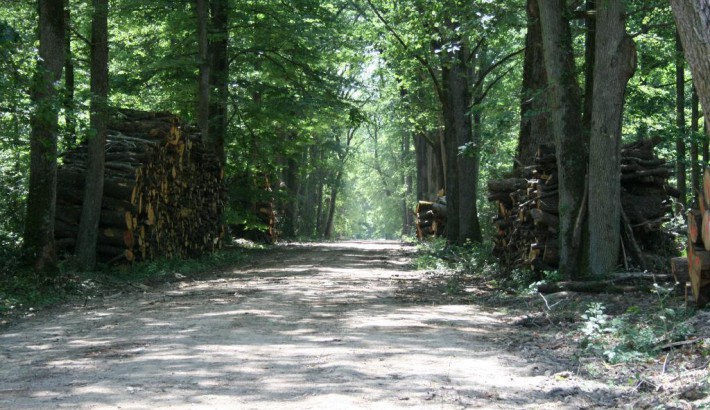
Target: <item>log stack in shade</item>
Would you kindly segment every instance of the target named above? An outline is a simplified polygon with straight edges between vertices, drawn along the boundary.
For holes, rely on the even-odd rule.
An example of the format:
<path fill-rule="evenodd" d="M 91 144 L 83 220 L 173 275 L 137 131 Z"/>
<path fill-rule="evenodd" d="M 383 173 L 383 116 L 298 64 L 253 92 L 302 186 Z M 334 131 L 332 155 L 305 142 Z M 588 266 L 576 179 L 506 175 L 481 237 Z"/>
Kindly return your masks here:
<path fill-rule="evenodd" d="M 121 109 L 110 124 L 106 145 L 106 163 L 104 177 L 104 190 L 97 248 L 98 259 L 105 262 L 145 260 L 157 257 L 192 257 L 221 247 L 224 234 L 222 219 L 225 196 L 223 185 L 223 169 L 215 156 L 202 147 L 197 136 L 175 116 L 168 113 L 153 113 Z M 55 236 L 59 250 L 73 252 L 80 218 L 87 158 L 86 146 L 82 145 L 63 154 L 58 173 L 58 188 Z"/>
<path fill-rule="evenodd" d="M 540 270 L 557 268 L 559 259 L 557 246 L 558 208 L 559 203 L 557 165 L 554 146 L 544 145 L 538 148 L 534 165 L 521 170 L 520 177 L 488 181 L 489 199 L 498 203 L 498 213 L 494 220 L 497 231 L 494 241 L 494 252 L 506 270 L 531 266 Z M 673 174 L 673 167 L 655 156 L 654 148 L 660 141 L 659 137 L 626 145 L 621 150 L 621 171 L 620 180 L 622 195 L 623 220 L 622 241 L 625 245 L 624 254 L 642 265 L 644 256 L 640 245 L 646 237 L 651 237 L 661 229 L 661 225 L 670 218 L 672 210 L 670 196 L 678 196 L 678 191 L 667 184 L 667 178 Z"/>

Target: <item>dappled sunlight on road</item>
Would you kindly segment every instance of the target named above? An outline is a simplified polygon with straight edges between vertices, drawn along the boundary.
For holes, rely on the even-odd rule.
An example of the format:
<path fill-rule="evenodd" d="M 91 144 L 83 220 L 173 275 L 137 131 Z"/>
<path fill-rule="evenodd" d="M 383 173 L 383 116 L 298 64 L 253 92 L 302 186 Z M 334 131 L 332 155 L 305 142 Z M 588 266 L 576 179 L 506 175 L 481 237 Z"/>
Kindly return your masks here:
<path fill-rule="evenodd" d="M 400 263 L 406 252 L 395 242 L 312 244 L 275 249 L 274 255 L 251 262 L 241 273 L 229 273 L 219 279 L 185 282 L 149 292 L 108 298 L 95 305 L 30 320 L 0 334 L 0 408 L 192 408 L 454 408 L 469 407 L 504 408 L 566 408 L 563 402 L 549 396 L 551 378 L 532 371 L 532 364 L 501 347 L 510 328 L 498 313 L 483 312 L 474 305 L 424 305 L 401 301 L 395 296 L 400 279 L 417 280 L 421 274 Z"/>

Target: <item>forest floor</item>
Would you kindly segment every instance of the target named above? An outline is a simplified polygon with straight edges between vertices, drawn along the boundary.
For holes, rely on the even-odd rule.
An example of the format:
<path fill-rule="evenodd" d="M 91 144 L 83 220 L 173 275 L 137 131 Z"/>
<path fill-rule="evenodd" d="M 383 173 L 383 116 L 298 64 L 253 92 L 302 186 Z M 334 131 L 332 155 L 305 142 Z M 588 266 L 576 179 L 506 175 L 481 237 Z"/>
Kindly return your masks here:
<path fill-rule="evenodd" d="M 0 328 L 0 409 L 69 408 L 73 409 L 236 408 L 240 409 L 453 408 L 547 409 L 618 408 L 708 408 L 708 362 L 701 349 L 688 345 L 659 351 L 657 358 L 633 365 L 608 365 L 602 359 L 580 355 L 579 335 L 580 315 L 590 301 L 602 301 L 609 311 L 648 307 L 649 295 L 584 295 L 565 293 L 552 296 L 508 297 L 491 289 L 483 279 L 470 278 L 457 284 L 453 293 L 450 275 L 421 271 L 411 267 L 416 248 L 395 242 L 347 242 L 327 244 L 293 244 L 252 251 L 242 264 L 223 271 L 176 277 L 168 283 L 140 284 L 66 306 L 34 312 Z M 696 337 L 710 338 L 709 314 L 696 324 Z"/>

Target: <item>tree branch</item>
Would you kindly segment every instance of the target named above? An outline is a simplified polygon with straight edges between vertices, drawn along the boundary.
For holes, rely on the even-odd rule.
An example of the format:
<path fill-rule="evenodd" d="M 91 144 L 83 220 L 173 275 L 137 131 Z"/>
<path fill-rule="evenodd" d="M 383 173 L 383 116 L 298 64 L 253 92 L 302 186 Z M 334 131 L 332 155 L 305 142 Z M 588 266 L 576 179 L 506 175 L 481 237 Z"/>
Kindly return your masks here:
<path fill-rule="evenodd" d="M 435 89 L 438 96 L 443 103 L 444 100 L 443 91 L 441 87 L 436 73 L 427 60 L 420 56 L 411 52 L 409 47 L 407 44 L 373 4 L 371 0 L 366 0 L 368 4 L 379 20 L 403 48 L 408 53 L 420 63 L 427 71 L 434 84 Z"/>
<path fill-rule="evenodd" d="M 485 69 L 478 77 L 479 77 L 476 82 L 472 88 L 474 89 L 481 86 L 487 75 L 498 67 L 506 63 L 507 61 L 520 54 L 526 49 L 522 48 L 507 55 Z"/>

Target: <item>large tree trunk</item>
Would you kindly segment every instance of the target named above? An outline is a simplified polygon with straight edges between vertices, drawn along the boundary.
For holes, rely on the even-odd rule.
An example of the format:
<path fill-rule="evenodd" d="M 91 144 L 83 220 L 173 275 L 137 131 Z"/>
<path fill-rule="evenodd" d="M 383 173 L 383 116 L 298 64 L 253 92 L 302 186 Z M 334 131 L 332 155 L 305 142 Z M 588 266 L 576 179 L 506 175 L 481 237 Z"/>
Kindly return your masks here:
<path fill-rule="evenodd" d="M 108 123 L 108 93 L 109 89 L 108 66 L 108 0 L 93 0 L 91 59 L 91 111 L 90 115 L 91 131 L 88 140 L 88 159 L 83 203 L 75 251 L 80 265 L 85 270 L 94 270 L 96 263 L 96 247 L 102 203 L 104 180 L 105 146 Z"/>
<path fill-rule="evenodd" d="M 296 226 L 297 222 L 299 198 L 298 173 L 298 162 L 292 158 L 287 159 L 287 166 L 285 171 L 286 175 L 285 180 L 286 185 L 287 197 L 284 203 L 282 230 L 282 235 L 286 238 L 291 239 L 296 236 Z"/>
<path fill-rule="evenodd" d="M 698 135 L 699 137 L 699 121 L 700 117 L 699 112 L 699 99 L 695 87 L 692 87 L 691 106 L 691 134 L 692 132 L 690 153 L 691 161 L 691 196 L 695 198 L 700 188 L 700 175 L 699 152 Z"/>
<path fill-rule="evenodd" d="M 24 235 L 24 246 L 35 267 L 38 272 L 49 273 L 56 270 L 56 252 L 54 244 L 54 231 L 57 159 L 58 106 L 54 102 L 57 93 L 54 86 L 61 78 L 65 55 L 65 36 L 63 0 L 38 0 L 39 16 L 39 58 L 31 98 L 36 106 L 31 118 L 30 155 L 30 172 Z"/>
<path fill-rule="evenodd" d="M 403 170 L 402 181 L 405 188 L 401 203 L 402 215 L 402 235 L 408 235 L 412 232 L 413 220 L 413 211 L 409 206 L 409 198 L 411 198 L 413 187 L 413 180 L 412 175 L 407 164 L 409 163 L 411 152 L 411 143 L 412 135 L 406 132 L 402 136 L 402 150 L 400 159 L 400 163 Z"/>
<path fill-rule="evenodd" d="M 71 33 L 70 29 L 71 21 L 71 15 L 70 0 L 64 0 L 65 49 L 65 65 L 64 69 L 65 85 L 64 110 L 65 128 L 65 142 L 67 146 L 73 148 L 76 144 L 76 130 L 75 107 L 74 99 L 75 89 L 75 78 L 73 58 L 71 50 Z"/>
<path fill-rule="evenodd" d="M 229 17 L 228 0 L 211 0 L 211 7 L 212 14 L 211 53 L 210 81 L 213 94 L 210 98 L 209 114 L 210 118 L 209 133 L 209 144 L 219 159 L 224 163 L 226 162 L 225 143 L 228 125 L 228 105 L 229 57 L 228 51 L 229 33 L 228 27 Z"/>
<path fill-rule="evenodd" d="M 202 140 L 205 145 L 210 146 L 209 127 L 210 83 L 210 71 L 209 48 L 208 34 L 209 16 L 209 9 L 208 0 L 196 0 L 197 43 L 198 47 L 198 61 L 199 65 L 198 86 L 198 126 L 200 130 Z"/>
<path fill-rule="evenodd" d="M 682 44 L 685 56 L 689 64 L 698 95 L 702 105 L 706 124 L 706 133 L 710 119 L 710 61 L 708 57 L 710 53 L 710 4 L 705 0 L 670 0 L 671 5 L 677 28 Z"/>
<path fill-rule="evenodd" d="M 446 157 L 446 194 L 447 208 L 446 237 L 450 242 L 455 243 L 460 242 L 462 235 L 470 234 L 468 228 L 461 219 L 460 202 L 459 196 L 461 184 L 458 176 L 461 171 L 459 154 L 458 149 L 462 142 L 466 142 L 470 139 L 471 129 L 471 120 L 467 110 L 470 99 L 465 62 L 463 52 L 460 50 L 451 56 L 449 63 L 442 68 L 443 97 L 442 105 L 444 121 L 444 138 Z"/>
<path fill-rule="evenodd" d="M 302 206 L 299 206 L 301 222 L 298 230 L 299 234 L 309 238 L 315 237 L 316 233 L 316 211 L 318 206 L 317 201 L 317 190 L 319 167 L 318 162 L 319 158 L 318 147 L 316 144 L 309 147 L 308 152 L 303 154 L 303 163 L 310 165 L 308 174 L 305 178 L 302 200 Z"/>
<path fill-rule="evenodd" d="M 417 198 L 422 200 L 431 201 L 435 200 L 439 191 L 444 188 L 445 184 L 443 166 L 441 134 L 437 133 L 431 133 L 427 135 L 420 133 L 414 136 L 414 141 L 416 157 L 417 183 Z"/>
<path fill-rule="evenodd" d="M 685 70 L 682 45 L 678 32 L 676 32 L 675 41 L 675 48 L 676 52 L 675 61 L 676 99 L 676 124 L 677 132 L 675 140 L 676 146 L 676 173 L 677 187 L 681 194 L 679 201 L 683 206 L 686 206 L 687 191 L 686 172 L 686 143 L 685 110 Z"/>
<path fill-rule="evenodd" d="M 546 94 L 547 86 L 539 11 L 538 0 L 527 0 L 527 29 L 523 73 L 520 132 L 514 168 L 532 165 L 539 145 L 553 142 Z"/>
<path fill-rule="evenodd" d="M 567 8 L 564 0 L 548 0 L 540 3 L 540 12 L 545 63 L 549 87 L 548 101 L 551 112 L 552 127 L 556 146 L 559 182 L 559 243 L 560 271 L 566 278 L 572 278 L 581 274 L 579 245 L 575 240 L 575 225 L 582 202 L 587 161 L 586 143 L 581 126 L 581 103 L 579 86 L 576 80 L 574 60 L 569 23 L 563 14 Z"/>
<path fill-rule="evenodd" d="M 595 59 L 593 101 L 590 144 L 588 181 L 589 187 L 588 197 L 589 203 L 589 271 L 594 275 L 610 274 L 617 266 L 620 246 L 621 200 L 619 177 L 621 173 L 620 148 L 624 97 L 627 83 L 635 71 L 636 65 L 636 50 L 632 39 L 625 32 L 624 7 L 623 0 L 606 0 L 600 2 L 597 9 L 596 55 Z"/>
<path fill-rule="evenodd" d="M 325 239 L 332 239 L 334 223 L 336 203 L 337 197 L 339 191 L 343 173 L 342 169 L 337 172 L 335 181 L 332 186 L 330 190 L 329 202 L 329 206 L 323 235 Z"/>
<path fill-rule="evenodd" d="M 586 30 L 585 37 L 585 55 L 584 76 L 585 80 L 584 87 L 582 126 L 585 135 L 589 135 L 591 128 L 592 116 L 594 97 L 594 76 L 596 53 L 596 35 L 597 29 L 596 4 L 596 0 L 586 0 L 586 11 L 587 13 L 585 21 Z"/>

